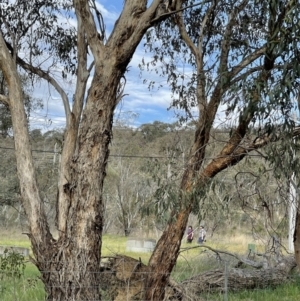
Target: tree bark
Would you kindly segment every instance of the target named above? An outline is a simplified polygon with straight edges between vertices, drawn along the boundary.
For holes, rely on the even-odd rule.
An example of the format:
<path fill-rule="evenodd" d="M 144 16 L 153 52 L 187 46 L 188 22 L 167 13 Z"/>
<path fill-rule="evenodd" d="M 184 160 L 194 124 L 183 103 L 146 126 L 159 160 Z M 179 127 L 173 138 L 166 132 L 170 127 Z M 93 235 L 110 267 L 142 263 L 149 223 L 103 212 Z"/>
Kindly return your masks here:
<path fill-rule="evenodd" d="M 77 153 L 72 157 L 70 177 L 64 187 L 64 193 L 69 195 L 70 202 L 66 212 L 63 213 L 67 215 L 66 231 L 60 233 L 60 238 L 56 243 L 51 258 L 47 261 L 39 260 L 38 266 L 44 280 L 49 300 L 99 300 L 100 293 L 99 289 L 100 279 L 100 258 L 103 212 L 101 195 L 105 174 L 105 170 L 109 153 L 108 147 L 111 140 L 111 134 L 113 113 L 116 90 L 122 73 L 112 67 L 110 59 L 105 57 L 107 64 L 104 64 L 105 73 L 94 76 L 83 115 L 79 132 Z M 56 271 L 49 276 L 49 271 Z"/>
<path fill-rule="evenodd" d="M 296 214 L 295 228 L 294 235 L 294 247 L 295 259 L 298 267 L 300 268 L 300 215 L 299 206 L 298 206 Z"/>
<path fill-rule="evenodd" d="M 85 56 L 84 60 L 79 60 L 77 88 L 73 112 L 66 108 L 68 116 L 66 140 L 64 146 L 57 207 L 59 236 L 56 241 L 51 235 L 37 184 L 28 132 L 28 127 L 22 99 L 21 85 L 17 72 L 16 59 L 17 51 L 9 51 L 0 32 L 0 66 L 3 71 L 9 90 L 9 97 L 0 99 L 9 104 L 12 117 L 18 170 L 23 204 L 29 223 L 29 233 L 36 264 L 41 273 L 49 301 L 54 300 L 101 300 L 100 291 L 100 264 L 103 215 L 102 191 L 111 138 L 113 115 L 118 99 L 118 87 L 137 46 L 148 28 L 164 18 L 156 15 L 161 0 L 153 0 L 147 8 L 147 0 L 137 0 L 125 1 L 123 10 L 107 42 L 99 33 L 89 6 L 89 2 L 85 0 L 73 0 L 80 28 L 78 38 L 80 54 Z M 246 154 L 245 148 L 239 148 L 239 144 L 245 136 L 248 124 L 252 118 L 251 111 L 242 122 L 221 154 L 200 174 L 202 164 L 209 135 L 221 98 L 221 90 L 226 88 L 218 83 L 208 104 L 205 99 L 199 99 L 199 106 L 203 108 L 195 136 L 195 141 L 181 185 L 183 193 L 193 194 L 193 190 L 204 187 L 208 179 L 224 168 L 241 160 Z M 169 277 L 178 257 L 181 240 L 184 234 L 188 218 L 193 206 L 194 199 L 187 200 L 183 195 L 181 206 L 172 212 L 172 216 L 149 262 L 149 276 L 146 280 L 145 296 L 144 300 L 163 300 Z M 87 43 L 95 61 L 94 75 L 83 110 L 83 97 L 87 78 L 86 57 L 86 49 Z M 228 51 L 229 39 L 224 39 L 222 59 L 222 77 L 225 78 L 226 55 Z M 180 8 L 183 0 L 177 0 L 175 8 Z M 78 87 L 80 81 L 85 83 Z"/>
<path fill-rule="evenodd" d="M 190 212 L 190 208 L 188 208 L 179 212 L 176 217 L 176 222 L 172 222 L 167 225 L 167 227 L 160 238 L 152 254 L 148 264 L 149 268 L 147 278 L 145 284 L 145 295 L 143 300 L 164 300 L 165 290 L 167 286 L 171 272 L 177 260 L 181 243 L 182 238 L 184 234 L 188 218 Z"/>
<path fill-rule="evenodd" d="M 255 53 L 247 57 L 238 65 L 229 72 L 228 65 L 228 57 L 230 50 L 230 37 L 235 21 L 235 17 L 245 6 L 245 1 L 235 7 L 230 16 L 224 35 L 220 52 L 219 69 L 219 78 L 209 100 L 203 97 L 205 89 L 201 80 L 203 71 L 203 63 L 195 53 L 197 48 L 188 36 L 181 14 L 177 19 L 176 23 L 185 42 L 195 56 L 197 67 L 198 76 L 197 89 L 197 100 L 199 108 L 199 118 L 196 128 L 194 143 L 191 149 L 189 162 L 187 163 L 180 187 L 183 194 L 189 194 L 191 199 L 183 198 L 181 206 L 173 211 L 167 227 L 158 242 L 149 262 L 150 272 L 146 284 L 145 300 L 162 300 L 164 293 L 164 288 L 176 261 L 180 243 L 187 225 L 188 217 L 194 205 L 195 199 L 195 194 L 199 197 L 204 190 L 209 179 L 211 179 L 221 171 L 239 162 L 251 151 L 259 147 L 260 144 L 255 144 L 255 140 L 249 140 L 247 145 L 245 137 L 249 129 L 249 125 L 256 111 L 256 106 L 260 102 L 261 98 L 260 92 L 266 83 L 271 74 L 269 69 L 264 66 L 257 75 L 256 80 L 258 89 L 251 91 L 251 100 L 243 109 L 237 126 L 220 153 L 203 168 L 203 162 L 210 132 L 223 96 L 230 84 L 241 71 L 244 68 L 260 56 L 266 56 L 262 49 Z M 275 54 L 267 59 L 275 60 Z M 270 35 L 270 39 L 275 38 Z"/>
<path fill-rule="evenodd" d="M 101 300 L 100 287 L 100 264 L 103 216 L 102 190 L 112 134 L 113 113 L 119 99 L 118 89 L 120 82 L 133 55 L 146 30 L 153 25 L 151 21 L 155 18 L 156 10 L 161 1 L 154 0 L 148 8 L 146 0 L 138 0 L 126 1 L 112 33 L 106 42 L 104 37 L 99 34 L 87 0 L 73 0 L 78 22 L 78 54 L 77 85 L 72 112 L 68 106 L 68 100 L 64 100 L 67 116 L 67 125 L 60 173 L 57 206 L 57 223 L 59 237 L 55 240 L 51 235 L 37 184 L 31 152 L 27 122 L 25 114 L 20 81 L 17 72 L 17 51 L 9 50 L 0 32 L 0 66 L 3 71 L 9 91 L 9 97 L 0 99 L 9 103 L 12 117 L 17 161 L 18 173 L 21 185 L 22 200 L 29 224 L 29 235 L 34 256 L 33 260 L 41 273 L 47 295 L 47 300 L 70 300 L 74 301 L 85 300 Z M 87 67 L 87 44 L 94 57 L 94 75 L 85 104 L 83 100 L 89 71 Z M 37 68 L 32 71 L 40 75 Z"/>

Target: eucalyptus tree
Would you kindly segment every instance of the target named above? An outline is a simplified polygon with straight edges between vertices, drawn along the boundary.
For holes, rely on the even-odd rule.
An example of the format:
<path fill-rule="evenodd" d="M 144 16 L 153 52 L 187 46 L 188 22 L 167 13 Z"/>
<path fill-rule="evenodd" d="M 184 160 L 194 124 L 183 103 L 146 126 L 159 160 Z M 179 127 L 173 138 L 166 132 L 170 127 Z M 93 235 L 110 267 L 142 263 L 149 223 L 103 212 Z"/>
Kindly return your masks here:
<path fill-rule="evenodd" d="M 159 38 L 164 47 L 152 47 L 158 60 L 170 54 L 170 62 L 164 71 L 179 99 L 174 99 L 174 104 L 185 109 L 192 116 L 190 105 L 195 105 L 200 114 L 196 122 L 195 138 L 179 189 L 179 195 L 170 220 L 150 259 L 148 276 L 145 285 L 144 300 L 162 300 L 165 286 L 178 255 L 180 244 L 189 214 L 193 207 L 195 198 L 187 194 L 199 195 L 206 182 L 221 170 L 239 161 L 248 153 L 267 143 L 272 137 L 263 128 L 255 140 L 248 135 L 251 123 L 255 118 L 264 124 L 273 125 L 272 113 L 284 112 L 278 120 L 290 125 L 288 115 L 292 102 L 292 95 L 298 83 L 298 37 L 297 33 L 298 7 L 296 1 L 206 1 L 200 2 L 189 0 L 166 1 L 126 0 L 111 33 L 107 36 L 104 20 L 95 1 L 75 0 L 71 1 L 27 0 L 12 1 L 6 0 L 0 3 L 0 64 L 8 89 L 8 95 L 0 94 L 0 100 L 9 107 L 12 118 L 18 172 L 23 205 L 29 224 L 28 235 L 31 241 L 35 264 L 40 271 L 49 300 L 100 300 L 100 264 L 103 218 L 102 190 L 111 139 L 113 115 L 116 107 L 123 95 L 124 77 L 129 62 L 147 30 L 173 14 L 172 19 L 158 28 Z M 31 151 L 18 66 L 50 83 L 63 100 L 66 116 L 66 125 L 59 178 L 57 204 L 57 223 L 58 237 L 54 237 L 50 230 L 37 182 Z M 224 104 L 229 115 L 235 112 L 239 117 L 228 140 L 223 149 L 207 166 L 203 166 L 205 151 L 218 110 Z M 184 53 L 183 61 L 194 67 L 189 78 L 182 74 L 180 86 L 174 57 L 176 53 Z M 74 79 L 76 85 L 71 107 L 67 92 L 61 86 L 64 79 Z M 92 76 L 91 84 L 87 92 L 88 78 Z M 177 27 L 180 35 L 175 35 L 174 23 Z M 57 69 L 62 77 L 58 80 Z M 88 60 L 89 54 L 93 63 Z"/>
<path fill-rule="evenodd" d="M 151 62 L 145 62 L 144 68 L 155 68 L 167 77 L 173 92 L 173 106 L 185 111 L 186 119 L 194 119 L 196 126 L 194 139 L 178 190 L 177 200 L 173 204 L 173 211 L 169 221 L 149 261 L 150 276 L 147 285 L 158 288 L 153 291 L 147 290 L 146 300 L 153 298 L 157 301 L 163 294 L 163 285 L 171 272 L 179 253 L 180 243 L 187 225 L 189 215 L 197 206 L 197 200 L 202 197 L 209 181 L 221 171 L 241 161 L 244 157 L 269 143 L 280 139 L 280 148 L 287 150 L 294 144 L 292 137 L 300 133 L 292 117 L 293 110 L 297 109 L 296 97 L 298 97 L 300 74 L 299 65 L 299 25 L 300 7 L 298 1 L 270 1 L 242 0 L 240 1 L 207 1 L 198 6 L 192 6 L 195 1 L 185 1 L 186 10 L 180 11 L 181 3 L 177 2 L 176 8 L 179 12 L 152 30 L 148 31 L 146 44 L 149 50 L 154 53 Z M 214 143 L 213 126 L 220 126 L 231 129 L 227 139 L 223 141 L 222 149 L 211 158 L 206 157 L 207 146 Z M 290 150 L 285 152 L 286 169 L 291 165 L 292 159 Z M 295 238 L 295 250 L 299 250 L 299 228 Z M 276 157 L 269 152 L 269 156 L 275 164 Z M 298 170 L 294 161 L 294 169 Z"/>
<path fill-rule="evenodd" d="M 1 102 L 8 106 L 11 114 L 16 153 L 17 167 L 23 206 L 28 220 L 28 235 L 30 239 L 34 256 L 34 261 L 41 273 L 41 277 L 44 283 L 48 300 L 100 300 L 100 267 L 103 215 L 102 191 L 106 165 L 109 154 L 114 110 L 123 95 L 124 75 L 136 48 L 149 28 L 170 15 L 165 12 L 175 10 L 173 5 L 163 5 L 161 0 L 138 0 L 124 1 L 123 8 L 108 37 L 102 13 L 98 8 L 96 1 L 76 0 L 72 1 L 26 0 L 3 0 L 0 5 L 0 68 L 3 73 L 8 90 L 8 95 L 0 95 Z M 66 117 L 66 126 L 59 178 L 57 202 L 57 223 L 58 237 L 54 237 L 50 230 L 38 185 L 33 161 L 19 73 L 19 68 L 48 82 L 60 96 L 64 105 Z M 71 101 L 63 86 L 63 80 L 72 80 L 77 84 Z M 87 92 L 88 79 L 92 76 L 91 84 Z"/>

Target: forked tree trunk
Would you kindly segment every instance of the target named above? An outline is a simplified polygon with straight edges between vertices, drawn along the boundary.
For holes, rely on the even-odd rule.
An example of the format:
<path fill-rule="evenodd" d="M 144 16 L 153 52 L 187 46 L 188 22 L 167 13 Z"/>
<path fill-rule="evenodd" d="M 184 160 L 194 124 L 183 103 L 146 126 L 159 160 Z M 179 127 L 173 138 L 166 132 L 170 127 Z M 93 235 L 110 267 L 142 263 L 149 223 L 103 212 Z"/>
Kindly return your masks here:
<path fill-rule="evenodd" d="M 36 245 L 33 237 L 32 241 L 33 249 L 36 259 L 36 264 L 41 273 L 49 300 L 100 300 L 100 260 L 103 212 L 101 195 L 109 151 L 108 146 L 111 140 L 112 121 L 116 98 L 116 92 L 122 73 L 113 68 L 110 58 L 106 57 L 104 66 L 105 70 L 101 76 L 97 74 L 97 69 L 88 95 L 80 129 L 78 147 L 70 165 L 70 178 L 64 186 L 64 193 L 68 195 L 70 203 L 64 214 L 67 218 L 65 232 L 60 234 L 58 241 L 48 241 L 42 246 Z M 43 247 L 43 253 L 38 249 Z"/>
<path fill-rule="evenodd" d="M 100 36 L 87 0 L 74 0 L 73 3 L 78 17 L 79 31 L 78 41 L 79 55 L 85 55 L 88 46 L 93 55 L 95 63 L 93 80 L 82 112 L 84 90 L 88 74 L 85 58 L 79 60 L 77 85 L 82 85 L 75 90 L 81 95 L 74 97 L 73 111 L 68 113 L 67 132 L 64 148 L 57 208 L 58 233 L 59 237 L 56 241 L 51 235 L 39 191 L 34 170 L 20 81 L 17 72 L 16 60 L 9 51 L 0 31 L 0 67 L 4 74 L 9 91 L 9 98 L 2 98 L 10 107 L 11 111 L 16 149 L 18 170 L 24 207 L 29 223 L 29 237 L 31 241 L 35 264 L 40 271 L 49 301 L 70 301 L 101 300 L 100 288 L 100 264 L 103 217 L 102 189 L 109 152 L 108 148 L 111 140 L 113 113 L 120 96 L 118 89 L 121 77 L 123 76 L 135 50 L 147 29 L 152 26 L 151 20 L 155 19 L 157 7 L 161 1 L 156 0 L 147 8 L 147 0 L 134 0 L 125 2 L 122 12 L 109 38 L 104 42 L 104 36 Z"/>
<path fill-rule="evenodd" d="M 11 111 L 15 142 L 17 166 L 21 189 L 22 200 L 29 224 L 29 237 L 31 241 L 35 264 L 41 272 L 48 300 L 57 301 L 101 300 L 100 287 L 100 259 L 103 216 L 102 190 L 108 156 L 108 147 L 111 140 L 112 123 L 114 110 L 121 96 L 118 87 L 129 63 L 146 30 L 160 20 L 157 9 L 162 1 L 154 0 L 149 6 L 147 0 L 137 0 L 125 1 L 123 9 L 109 38 L 105 39 L 105 26 L 100 22 L 101 18 L 97 15 L 100 24 L 96 26 L 93 14 L 87 0 L 74 0 L 73 3 L 78 20 L 79 31 L 78 40 L 78 56 L 85 56 L 85 58 L 78 57 L 77 82 L 76 94 L 74 98 L 73 111 L 67 110 L 67 133 L 64 147 L 57 205 L 58 240 L 53 239 L 50 231 L 37 184 L 30 143 L 20 81 L 17 72 L 17 51 L 9 51 L 0 31 L 0 66 L 9 89 L 9 97 L 1 97 L 1 101 L 9 105 Z M 86 51 L 88 47 L 94 58 L 94 76 L 82 113 L 84 90 L 88 74 L 86 63 Z M 46 75 L 37 68 L 27 68 L 40 76 Z M 68 100 L 65 98 L 65 106 L 68 107 Z M 44 78 L 49 81 L 49 75 Z"/>
<path fill-rule="evenodd" d="M 17 164 L 24 207 L 29 223 L 29 231 L 28 235 L 31 241 L 35 264 L 41 273 L 47 296 L 47 300 L 58 301 L 101 300 L 100 287 L 100 265 L 103 210 L 101 195 L 109 151 L 108 147 L 111 137 L 113 112 L 117 101 L 117 90 L 121 77 L 125 70 L 117 66 L 115 57 L 108 51 L 103 53 L 102 64 L 95 67 L 95 74 L 89 91 L 78 137 L 78 146 L 71 159 L 68 163 L 70 170 L 63 185 L 63 190 L 66 197 L 67 206 L 62 202 L 63 211 L 58 207 L 58 214 L 62 214 L 65 226 L 59 229 L 59 237 L 56 241 L 50 233 L 42 201 L 39 192 L 33 165 L 26 117 L 22 100 L 21 84 L 16 70 L 16 66 L 0 34 L 0 65 L 9 84 L 10 94 L 9 102 L 13 124 Z"/>

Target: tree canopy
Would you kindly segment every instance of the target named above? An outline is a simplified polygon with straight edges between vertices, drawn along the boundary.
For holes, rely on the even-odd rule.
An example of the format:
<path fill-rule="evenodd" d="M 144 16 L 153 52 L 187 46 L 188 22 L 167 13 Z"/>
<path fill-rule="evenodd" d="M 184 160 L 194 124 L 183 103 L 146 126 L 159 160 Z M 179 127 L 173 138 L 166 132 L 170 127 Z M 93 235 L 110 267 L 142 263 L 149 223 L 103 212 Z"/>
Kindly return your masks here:
<path fill-rule="evenodd" d="M 35 264 L 40 271 L 49 300 L 100 300 L 101 294 L 99 290 L 101 246 L 104 216 L 103 187 L 109 155 L 109 146 L 112 140 L 112 126 L 115 109 L 122 98 L 127 67 L 137 47 L 145 35 L 146 41 L 144 47 L 153 53 L 153 59 L 150 65 L 159 67 L 171 86 L 173 93 L 172 106 L 183 109 L 185 113 L 183 120 L 193 120 L 195 127 L 194 138 L 177 187 L 173 190 L 176 195 L 176 204 L 172 209 L 170 217 L 147 266 L 147 274 L 141 294 L 144 300 L 162 300 L 172 270 L 179 254 L 180 244 L 191 212 L 208 187 L 208 182 L 225 169 L 238 163 L 250 153 L 256 151 L 270 142 L 285 141 L 287 146 L 300 131 L 291 115 L 296 108 L 299 89 L 299 6 L 296 0 L 266 1 L 247 0 L 233 1 L 207 1 L 199 2 L 192 0 L 162 1 L 133 0 L 124 2 L 123 7 L 111 33 L 107 36 L 103 16 L 95 1 L 76 0 L 70 1 L 11 1 L 5 0 L 0 7 L 0 67 L 9 93 L 0 95 L 0 101 L 9 107 L 12 120 L 18 173 L 22 202 L 29 226 L 28 234 L 31 241 Z M 20 68 L 34 79 L 42 78 L 52 85 L 60 96 L 65 107 L 66 123 L 58 182 L 56 227 L 59 234 L 55 238 L 50 229 L 34 166 L 25 108 L 19 72 Z M 214 143 L 213 125 L 223 125 L 231 131 L 218 153 L 212 158 L 207 157 L 206 148 Z M 77 84 L 70 100 L 60 81 L 70 77 Z M 146 136 L 160 134 L 145 127 Z M 295 245 L 300 250 L 300 239 L 296 235 Z M 300 227 L 300 213 L 298 221 Z"/>

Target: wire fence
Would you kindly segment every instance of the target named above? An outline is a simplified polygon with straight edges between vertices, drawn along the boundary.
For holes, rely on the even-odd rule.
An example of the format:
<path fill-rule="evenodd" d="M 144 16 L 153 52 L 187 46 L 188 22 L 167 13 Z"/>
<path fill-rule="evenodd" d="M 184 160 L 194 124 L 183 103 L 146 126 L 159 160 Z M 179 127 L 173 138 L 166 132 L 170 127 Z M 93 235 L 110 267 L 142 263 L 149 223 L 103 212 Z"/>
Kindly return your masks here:
<path fill-rule="evenodd" d="M 248 290 L 254 297 L 254 291 L 258 292 L 257 297 L 249 300 L 263 300 L 264 291 L 259 298 L 259 290 L 268 289 L 282 286 L 299 285 L 299 279 L 296 273 L 292 276 L 291 272 L 295 265 L 293 257 L 283 257 L 280 262 L 272 261 L 275 257 L 267 259 L 258 253 L 246 251 L 243 255 L 238 256 L 226 251 L 219 251 L 208 246 L 198 246 L 184 248 L 171 275 L 169 284 L 165 289 L 165 300 L 180 300 L 184 301 L 199 300 L 218 300 L 222 301 L 237 300 L 235 296 L 239 292 Z M 114 254 L 116 255 L 102 257 L 100 269 L 87 268 L 88 263 L 83 263 L 71 270 L 66 268 L 69 263 L 68 260 L 57 262 L 44 262 L 45 266 L 49 266 L 49 269 L 41 271 L 44 279 L 48 279 L 48 289 L 54 292 L 81 291 L 91 292 L 95 289 L 101 291 L 101 301 L 124 300 L 137 300 L 146 301 L 143 297 L 145 286 L 145 280 L 152 276 L 147 266 L 140 259 Z M 24 275 L 20 275 L 15 272 L 22 267 L 21 260 L 17 261 L 15 257 L 10 259 L 10 268 L 4 269 L 3 260 L 0 265 L 0 300 L 10 301 L 45 300 L 45 291 L 39 273 L 27 273 L 26 269 L 30 268 L 27 255 L 24 259 L 27 264 Z M 288 298 L 289 291 L 285 288 L 285 298 Z M 99 282 L 96 286 L 91 284 L 95 279 Z M 262 263 L 261 268 L 258 267 L 258 263 Z M 2 254 L 0 258 L 8 257 Z M 99 300 L 90 298 L 85 300 Z M 8 293 L 13 299 L 8 298 Z M 132 255 L 136 257 L 142 254 Z M 91 278 L 91 282 L 86 281 Z"/>
<path fill-rule="evenodd" d="M 185 245 L 172 272 L 170 285 L 166 289 L 166 300 L 220 300 L 224 301 L 233 300 L 233 291 L 247 290 L 251 291 L 279 286 L 290 281 L 297 282 L 297 276 L 291 276 L 290 272 L 294 266 L 288 262 L 283 262 L 284 269 L 278 269 L 281 265 L 280 259 L 276 257 L 278 252 L 270 253 L 265 257 L 257 255 L 254 249 L 250 254 L 246 246 L 241 253 L 248 261 L 243 261 L 227 252 L 216 251 L 216 244 L 214 250 L 203 247 L 190 248 Z M 64 264 L 56 262 L 45 262 L 46 266 L 54 268 L 38 272 L 38 270 L 26 272 L 33 267 L 28 261 L 29 256 L 25 255 L 26 265 L 25 274 L 18 278 L 12 275 L 11 271 L 2 271 L 0 285 L 0 300 L 10 301 L 45 300 L 45 291 L 40 278 L 40 272 L 44 275 L 46 279 L 59 279 L 53 285 L 48 283 L 51 289 L 56 289 L 61 291 L 81 289 L 88 290 L 95 286 L 80 283 L 81 277 L 90 273 L 96 274 L 95 278 L 100 278 L 99 288 L 102 294 L 101 300 L 139 300 L 144 301 L 142 297 L 144 289 L 144 279 L 151 276 L 149 270 L 137 260 L 129 261 L 125 257 L 111 256 L 102 260 L 101 269 L 88 272 L 80 271 L 80 277 L 76 279 L 74 270 L 67 270 L 62 274 Z M 39 179 L 43 188 L 45 204 L 49 204 L 49 210 L 53 208 L 48 200 L 55 199 L 56 193 L 56 173 L 59 163 L 59 154 L 54 151 L 36 151 L 33 154 L 36 166 L 42 176 Z M 1 172 L 2 178 L 0 185 L 1 194 L 9 199 L 17 198 L 18 192 L 16 186 L 9 184 L 17 182 L 14 154 L 11 148 L 0 148 L 3 163 Z M 11 211 L 2 207 L 0 222 L 16 220 L 20 222 L 22 215 L 17 214 L 13 215 Z M 145 256 L 129 253 L 136 258 Z M 257 262 L 257 267 L 248 264 Z M 265 300 L 259 299 L 249 298 L 249 300 Z M 46 169 L 50 173 L 45 173 Z M 2 224 L 6 227 L 10 226 Z"/>
<path fill-rule="evenodd" d="M 102 300 L 134 300 L 143 300 L 142 295 L 145 288 L 145 281 L 151 274 L 146 265 L 142 263 L 140 259 L 135 259 L 125 256 L 116 255 L 103 257 L 101 261 L 101 268 L 91 271 L 85 270 L 88 263 L 83 263 L 79 266 L 75 267 L 72 272 L 65 270 L 63 266 L 68 263 L 58 262 L 44 262 L 44 265 L 55 269 L 41 271 L 44 279 L 52 279 L 53 285 L 49 284 L 51 290 L 71 291 L 86 290 L 93 290 L 96 286 L 85 283 L 87 278 L 100 280 L 97 288 L 102 291 Z M 2 268 L 0 271 L 1 283 L 0 292 L 4 297 L 7 292 L 15 293 L 15 300 L 23 300 L 24 295 L 20 295 L 20 290 L 24 293 L 39 294 L 44 290 L 39 275 L 33 276 L 27 276 L 26 269 L 24 274 L 21 273 L 23 262 L 29 263 L 28 248 L 1 246 L 0 250 L 2 261 Z M 220 257 L 216 256 L 209 252 L 190 249 L 188 255 L 179 259 L 180 264 L 176 266 L 171 276 L 172 280 L 166 290 L 166 300 L 178 297 L 180 294 L 182 299 L 187 295 L 191 296 L 191 291 L 187 292 L 187 285 L 181 285 L 180 281 L 189 275 L 191 277 L 195 277 L 201 270 L 209 268 L 224 268 L 224 263 L 220 263 Z M 21 260 L 22 257 L 15 257 L 14 252 L 23 256 L 24 261 Z M 6 267 L 3 263 L 3 258 L 6 258 Z M 56 285 L 54 280 L 53 279 L 57 280 Z M 139 295 L 141 299 L 137 299 Z M 224 288 L 220 291 L 224 291 Z"/>

